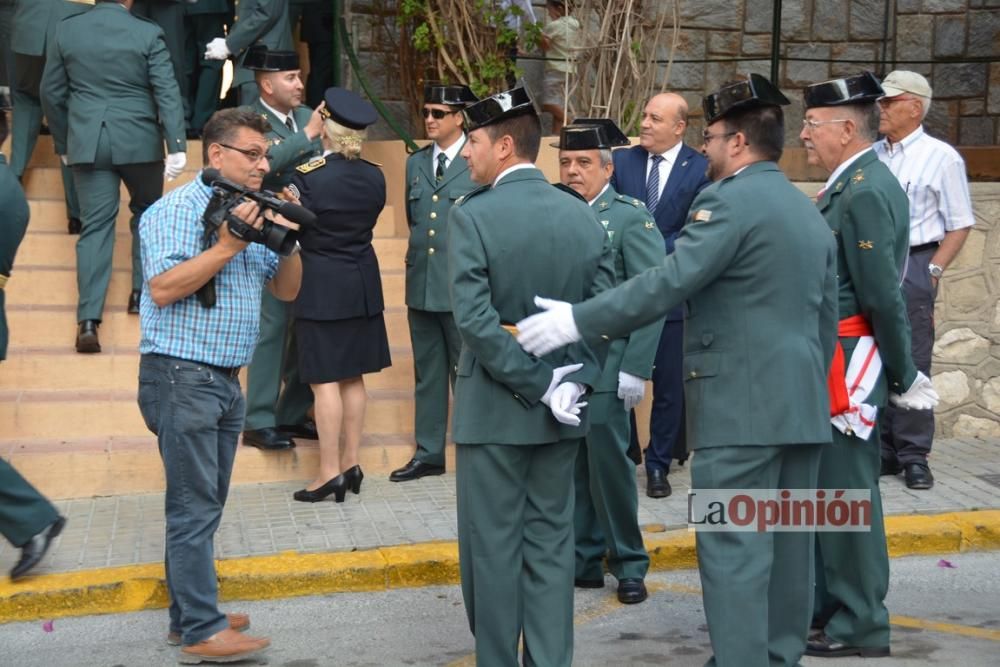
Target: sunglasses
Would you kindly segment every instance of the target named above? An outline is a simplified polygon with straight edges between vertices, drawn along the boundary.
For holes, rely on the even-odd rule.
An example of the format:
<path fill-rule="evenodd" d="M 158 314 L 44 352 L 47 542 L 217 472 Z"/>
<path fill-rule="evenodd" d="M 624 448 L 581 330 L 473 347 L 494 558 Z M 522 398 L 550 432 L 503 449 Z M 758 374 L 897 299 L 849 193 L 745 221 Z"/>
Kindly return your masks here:
<path fill-rule="evenodd" d="M 455 110 L 447 111 L 439 109 L 435 109 L 423 108 L 422 112 L 423 118 L 427 119 L 430 115 L 435 119 L 439 120 L 443 119 L 446 115 L 452 115 L 459 112 L 459 110 Z"/>

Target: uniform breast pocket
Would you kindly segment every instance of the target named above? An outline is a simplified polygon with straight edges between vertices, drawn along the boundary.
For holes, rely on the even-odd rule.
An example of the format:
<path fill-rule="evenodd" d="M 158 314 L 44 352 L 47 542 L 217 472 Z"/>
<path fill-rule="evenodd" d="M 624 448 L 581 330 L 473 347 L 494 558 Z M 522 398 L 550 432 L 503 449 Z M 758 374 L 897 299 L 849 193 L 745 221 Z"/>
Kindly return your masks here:
<path fill-rule="evenodd" d="M 420 199 L 423 195 L 424 189 L 422 188 L 412 188 L 409 193 L 408 200 L 412 202 Z"/>
<path fill-rule="evenodd" d="M 684 379 L 686 383 L 690 383 L 695 382 L 701 379 L 711 378 L 717 376 L 720 368 L 720 354 L 713 352 L 703 352 L 701 353 L 689 354 L 684 357 Z M 708 344 L 710 345 L 713 339 L 709 337 Z"/>

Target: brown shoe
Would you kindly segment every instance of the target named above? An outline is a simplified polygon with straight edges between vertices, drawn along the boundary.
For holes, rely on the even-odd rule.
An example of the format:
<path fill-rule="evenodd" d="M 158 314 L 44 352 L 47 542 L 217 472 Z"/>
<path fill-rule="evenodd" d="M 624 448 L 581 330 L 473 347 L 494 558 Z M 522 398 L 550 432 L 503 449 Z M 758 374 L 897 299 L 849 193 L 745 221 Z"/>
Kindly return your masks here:
<path fill-rule="evenodd" d="M 234 630 L 227 628 L 196 644 L 183 647 L 178 656 L 179 662 L 183 664 L 199 664 L 203 662 L 220 663 L 235 662 L 249 658 L 259 653 L 270 645 L 270 640 L 262 637 L 253 637 L 242 634 Z"/>
<path fill-rule="evenodd" d="M 240 613 L 227 613 L 226 617 L 229 623 L 229 628 L 239 632 L 244 632 L 250 628 L 250 618 L 248 614 Z M 167 644 L 175 646 L 181 645 L 181 634 L 178 632 L 169 632 L 166 639 Z"/>

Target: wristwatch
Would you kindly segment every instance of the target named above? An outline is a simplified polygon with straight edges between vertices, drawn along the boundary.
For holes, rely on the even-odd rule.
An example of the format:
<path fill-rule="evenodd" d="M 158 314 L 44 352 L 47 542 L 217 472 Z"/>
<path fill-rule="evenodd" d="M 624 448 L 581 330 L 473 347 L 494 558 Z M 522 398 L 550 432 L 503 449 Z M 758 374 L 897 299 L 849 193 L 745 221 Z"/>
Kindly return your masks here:
<path fill-rule="evenodd" d="M 944 269 L 941 266 L 931 263 L 928 266 L 929 273 L 933 278 L 939 279 L 942 277 Z"/>

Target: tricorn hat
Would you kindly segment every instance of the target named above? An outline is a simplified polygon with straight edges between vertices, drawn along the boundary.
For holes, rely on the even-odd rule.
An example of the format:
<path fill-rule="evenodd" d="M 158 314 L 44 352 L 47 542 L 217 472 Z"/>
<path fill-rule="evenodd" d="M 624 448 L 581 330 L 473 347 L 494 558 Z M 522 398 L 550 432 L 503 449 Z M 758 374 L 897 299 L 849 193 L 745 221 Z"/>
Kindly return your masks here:
<path fill-rule="evenodd" d="M 427 82 L 424 87 L 424 103 L 429 104 L 439 104 L 451 106 L 466 106 L 480 101 L 473 93 L 471 89 L 466 85 L 444 84 L 436 82 Z"/>
<path fill-rule="evenodd" d="M 277 72 L 296 70 L 300 69 L 299 56 L 296 51 L 285 51 L 269 50 L 265 45 L 257 44 L 249 48 L 242 64 L 245 68 L 256 71 Z"/>
<path fill-rule="evenodd" d="M 471 131 L 494 123 L 502 120 L 530 113 L 536 114 L 535 107 L 526 87 L 522 84 L 510 90 L 498 93 L 483 99 L 467 107 L 462 111 L 465 117 L 467 130 Z"/>
<path fill-rule="evenodd" d="M 321 116 L 325 119 L 331 119 L 340 124 L 351 129 L 361 130 L 375 123 L 378 117 L 375 107 L 356 93 L 350 90 L 339 87 L 331 87 L 326 90 L 324 94 L 325 105 L 320 109 Z"/>
<path fill-rule="evenodd" d="M 805 88 L 803 95 L 806 108 L 839 106 L 850 104 L 872 103 L 885 95 L 881 85 L 872 72 L 865 71 L 860 74 L 815 84 Z"/>
<path fill-rule="evenodd" d="M 748 74 L 746 79 L 725 85 L 717 91 L 703 97 L 703 108 L 706 125 L 713 123 L 734 110 L 765 106 L 782 106 L 790 104 L 789 100 L 783 95 L 779 89 L 766 78 L 756 73 Z"/>
<path fill-rule="evenodd" d="M 575 120 L 570 124 L 563 127 L 560 133 L 559 142 L 551 145 L 561 150 L 580 150 L 611 149 L 616 147 L 630 145 L 627 137 L 611 119 L 595 118 L 582 118 Z"/>

